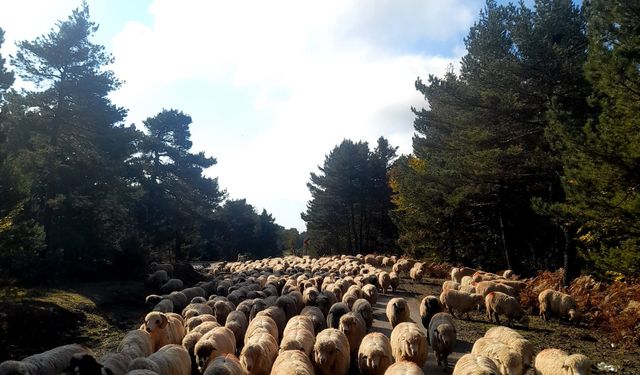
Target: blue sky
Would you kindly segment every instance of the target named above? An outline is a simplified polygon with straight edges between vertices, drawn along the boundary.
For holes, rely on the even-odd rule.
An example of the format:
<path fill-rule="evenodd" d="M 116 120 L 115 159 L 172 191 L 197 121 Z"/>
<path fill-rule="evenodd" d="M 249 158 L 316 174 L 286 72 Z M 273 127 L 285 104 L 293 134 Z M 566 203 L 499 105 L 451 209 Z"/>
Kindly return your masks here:
<path fill-rule="evenodd" d="M 192 136 L 195 149 L 217 158 L 218 164 L 205 172 L 216 177 L 231 198 L 245 198 L 260 211 L 265 207 L 281 226 L 305 229 L 300 216 L 310 198 L 306 185 L 310 172 L 315 172 L 331 149 L 345 138 L 368 141 L 373 149 L 377 137 L 384 136 L 403 153 L 410 153 L 413 132 L 411 106 L 424 107 L 426 103 L 414 87 L 415 78 L 443 73 L 450 62 L 457 66 L 464 51 L 463 40 L 485 2 L 480 0 L 327 0 L 316 2 L 293 0 L 272 1 L 156 0 L 88 0 L 92 19 L 101 26 L 95 38 L 114 55 L 116 61 L 112 68 L 125 85 L 111 96 L 113 101 L 129 110 L 127 122 L 136 124 L 166 108 L 180 109 L 193 117 Z M 34 38 L 50 30 L 57 20 L 66 18 L 81 2 L 77 0 L 15 0 L 3 2 L 0 13 L 0 27 L 5 29 L 7 42 L 1 51 L 4 55 L 15 52 L 14 41 Z"/>

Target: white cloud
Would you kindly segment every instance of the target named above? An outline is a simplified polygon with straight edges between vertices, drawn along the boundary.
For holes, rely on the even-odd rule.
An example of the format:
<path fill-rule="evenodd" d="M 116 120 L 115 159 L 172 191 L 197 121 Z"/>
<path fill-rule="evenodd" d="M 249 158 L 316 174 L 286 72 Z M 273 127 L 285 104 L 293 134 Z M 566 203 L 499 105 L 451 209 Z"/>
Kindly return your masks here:
<path fill-rule="evenodd" d="M 116 59 L 113 69 L 126 84 L 112 96 L 116 103 L 129 109 L 128 122 L 138 123 L 165 108 L 181 109 L 193 117 L 192 131 L 195 148 L 216 157 L 219 163 L 207 173 L 218 177 L 232 198 L 246 198 L 259 209 L 267 208 L 282 226 L 304 227 L 299 215 L 309 197 L 306 185 L 310 172 L 315 172 L 327 153 L 345 138 L 368 140 L 373 148 L 379 135 L 385 136 L 404 153 L 411 152 L 412 121 L 411 106 L 425 106 L 424 100 L 414 87 L 415 78 L 444 72 L 448 63 L 458 61 L 461 53 L 459 46 L 481 5 L 480 0 L 378 0 L 331 0 L 308 2 L 296 0 L 264 1 L 155 0 L 149 8 L 153 21 L 149 24 L 131 21 L 115 36 L 108 47 Z M 30 38 L 49 29 L 54 22 L 48 19 L 65 19 L 76 1 L 59 0 L 45 18 L 34 21 L 48 26 L 38 32 L 29 27 Z M 16 1 L 31 18 L 47 12 L 31 12 L 35 5 Z M 0 24 L 10 28 L 2 17 Z"/>

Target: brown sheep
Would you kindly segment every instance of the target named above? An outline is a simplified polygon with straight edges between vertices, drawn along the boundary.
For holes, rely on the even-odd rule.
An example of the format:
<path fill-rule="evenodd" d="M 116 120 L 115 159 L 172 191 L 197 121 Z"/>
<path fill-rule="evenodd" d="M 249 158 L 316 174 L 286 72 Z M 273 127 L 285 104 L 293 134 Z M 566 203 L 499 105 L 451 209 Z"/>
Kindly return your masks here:
<path fill-rule="evenodd" d="M 366 334 L 367 330 L 365 321 L 359 313 L 350 312 L 340 317 L 339 328 L 347 337 L 351 349 L 350 353 L 352 358 L 357 358 L 357 354 L 360 343 Z"/>
<path fill-rule="evenodd" d="M 205 371 L 211 361 L 217 356 L 225 354 L 232 354 L 236 353 L 235 338 L 232 331 L 225 327 L 216 327 L 202 336 L 202 337 L 195 345 L 194 351 L 198 368 L 201 373 Z"/>
<path fill-rule="evenodd" d="M 350 349 L 348 339 L 342 331 L 332 328 L 327 328 L 318 334 L 314 348 L 313 361 L 316 375 L 347 375 L 350 364 Z"/>
<path fill-rule="evenodd" d="M 527 324 L 527 315 L 520 305 L 517 299 L 501 292 L 489 292 L 485 298 L 485 305 L 489 321 L 494 317 L 498 325 L 499 323 L 499 315 L 504 314 L 508 320 L 508 325 L 511 325 L 514 319 L 524 324 Z"/>
<path fill-rule="evenodd" d="M 272 368 L 271 375 L 315 375 L 314 372 L 313 366 L 308 356 L 298 350 L 288 350 L 279 354 L 274 363 Z"/>
<path fill-rule="evenodd" d="M 370 303 L 366 299 L 362 298 L 355 301 L 352 307 L 352 311 L 360 314 L 364 321 L 366 325 L 366 329 L 368 330 L 372 327 L 373 319 L 373 309 Z"/>
<path fill-rule="evenodd" d="M 549 315 L 553 314 L 560 317 L 568 317 L 571 323 L 576 323 L 580 321 L 581 315 L 577 309 L 575 301 L 571 295 L 555 291 L 550 289 L 546 289 L 539 294 L 538 298 L 540 305 L 540 315 L 545 322 L 548 321 Z"/>
<path fill-rule="evenodd" d="M 242 367 L 238 358 L 231 354 L 227 354 L 220 356 L 216 357 L 211 363 L 203 375 L 247 375 L 246 371 Z"/>
<path fill-rule="evenodd" d="M 464 355 L 458 360 L 454 369 L 452 375 L 496 375 L 500 374 L 500 371 L 493 360 L 485 356 L 470 353 Z"/>
<path fill-rule="evenodd" d="M 155 371 L 160 375 L 190 375 L 191 371 L 191 361 L 186 349 L 179 345 L 172 344 L 168 344 L 159 349 L 158 351 L 145 358 L 138 358 L 133 360 L 129 367 L 129 371 L 139 369 L 143 369 Z"/>
<path fill-rule="evenodd" d="M 176 344 L 180 345 L 185 334 L 185 329 L 182 321 L 178 314 L 169 313 L 151 312 L 145 316 L 144 328 L 150 335 L 153 346 L 153 351 L 155 352 L 165 345 L 170 344 Z"/>
<path fill-rule="evenodd" d="M 556 349 L 545 349 L 538 353 L 535 359 L 535 368 L 536 374 L 545 375 L 567 374 L 578 375 L 591 375 L 591 361 L 585 355 L 579 354 L 570 355 L 562 350 Z"/>
<path fill-rule="evenodd" d="M 271 334 L 265 333 L 259 333 L 253 335 L 245 344 L 240 355 L 240 361 L 242 366 L 247 373 L 251 375 L 268 375 L 271 371 L 273 363 L 278 354 L 278 346 L 276 340 Z"/>
<path fill-rule="evenodd" d="M 387 369 L 384 375 L 424 375 L 422 368 L 412 362 L 403 360 L 395 363 L 389 367 Z"/>

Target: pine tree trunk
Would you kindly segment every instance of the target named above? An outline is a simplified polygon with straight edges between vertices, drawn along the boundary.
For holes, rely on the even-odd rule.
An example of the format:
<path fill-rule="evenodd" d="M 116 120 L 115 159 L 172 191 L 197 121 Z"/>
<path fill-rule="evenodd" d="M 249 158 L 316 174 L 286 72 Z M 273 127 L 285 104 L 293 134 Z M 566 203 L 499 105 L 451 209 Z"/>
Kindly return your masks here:
<path fill-rule="evenodd" d="M 512 269 L 508 252 L 506 244 L 506 239 L 505 235 L 503 218 L 502 211 L 502 207 L 501 203 L 500 194 L 498 196 L 498 207 L 499 221 L 501 236 L 503 250 L 505 257 L 506 264 L 508 269 Z"/>

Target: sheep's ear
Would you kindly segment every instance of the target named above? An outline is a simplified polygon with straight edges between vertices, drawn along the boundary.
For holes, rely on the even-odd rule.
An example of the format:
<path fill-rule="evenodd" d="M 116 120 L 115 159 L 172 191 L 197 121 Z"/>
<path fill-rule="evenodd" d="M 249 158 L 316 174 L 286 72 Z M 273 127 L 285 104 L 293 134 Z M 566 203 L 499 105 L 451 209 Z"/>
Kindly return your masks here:
<path fill-rule="evenodd" d="M 160 328 L 164 329 L 168 323 L 168 319 L 166 315 L 162 313 L 160 314 L 161 318 L 161 321 Z"/>

